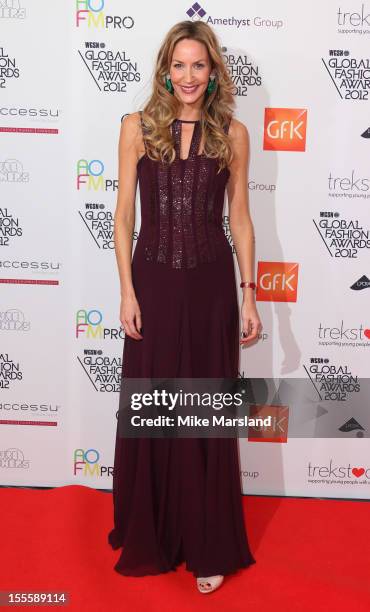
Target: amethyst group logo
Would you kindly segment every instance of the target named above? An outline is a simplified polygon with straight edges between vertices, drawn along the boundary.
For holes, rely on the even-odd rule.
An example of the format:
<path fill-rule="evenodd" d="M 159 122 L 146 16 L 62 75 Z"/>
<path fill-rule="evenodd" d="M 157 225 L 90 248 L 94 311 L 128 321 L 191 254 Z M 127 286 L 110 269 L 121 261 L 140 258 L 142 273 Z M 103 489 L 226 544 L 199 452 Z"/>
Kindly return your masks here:
<path fill-rule="evenodd" d="M 128 90 L 128 84 L 134 82 L 140 82 L 141 78 L 137 62 L 130 57 L 125 50 L 117 50 L 106 49 L 106 44 L 103 42 L 85 42 L 85 50 L 78 52 L 94 82 L 100 91 L 126 93 Z"/>
<path fill-rule="evenodd" d="M 345 465 L 337 465 L 331 457 L 328 465 L 313 465 L 310 460 L 307 467 L 307 479 L 310 484 L 322 484 L 363 485 L 370 484 L 370 468 L 362 466 L 353 466 L 350 462 Z"/>
<path fill-rule="evenodd" d="M 312 221 L 322 241 L 331 257 L 346 258 L 358 258 L 359 254 L 366 252 L 366 249 L 370 249 L 370 231 L 363 226 L 359 219 L 351 218 L 341 218 L 340 212 L 328 211 L 320 211 L 320 218 Z"/>
<path fill-rule="evenodd" d="M 9 80 L 19 78 L 20 74 L 19 68 L 17 66 L 15 57 L 10 57 L 5 51 L 4 47 L 0 47 L 0 89 L 5 89 L 6 86 Z"/>
<path fill-rule="evenodd" d="M 77 163 L 77 190 L 84 188 L 90 191 L 116 191 L 118 188 L 118 179 L 105 179 L 104 174 L 105 167 L 103 162 L 98 159 L 89 160 L 85 159 L 79 159 Z"/>
<path fill-rule="evenodd" d="M 75 4 L 76 16 L 76 26 L 87 25 L 87 27 L 92 28 L 132 29 L 134 25 L 134 21 L 132 17 L 127 15 L 123 17 L 115 15 L 106 15 L 104 11 L 106 2 L 103 0 L 76 0 Z"/>
<path fill-rule="evenodd" d="M 265 29 L 274 28 L 278 29 L 283 28 L 284 24 L 281 19 L 260 17 L 261 16 L 255 16 L 244 18 L 240 18 L 233 16 L 221 17 L 217 17 L 209 15 L 203 6 L 201 6 L 197 1 L 186 10 L 187 17 L 194 21 L 204 20 L 207 23 L 214 26 L 231 26 L 237 28 L 244 27 L 267 28 Z"/>
<path fill-rule="evenodd" d="M 0 389 L 10 389 L 10 385 L 12 382 L 22 380 L 23 376 L 19 363 L 10 358 L 8 353 L 0 353 Z"/>
<path fill-rule="evenodd" d="M 350 51 L 340 49 L 338 50 L 329 50 L 327 58 L 322 58 L 322 61 L 332 82 L 336 89 L 341 99 L 356 101 L 369 99 L 370 77 L 370 59 L 366 58 L 350 57 Z"/>
<path fill-rule="evenodd" d="M 113 467 L 109 466 L 102 466 L 100 462 L 100 455 L 99 451 L 93 448 L 86 449 L 79 449 L 75 449 L 73 456 L 73 476 L 81 475 L 84 477 L 91 477 L 100 478 L 104 476 L 112 476 L 113 472 Z"/>
<path fill-rule="evenodd" d="M 76 314 L 76 322 L 75 333 L 77 339 L 84 338 L 82 339 L 105 340 L 107 339 L 112 340 L 122 340 L 124 337 L 124 332 L 122 328 L 107 328 L 103 326 L 103 315 L 101 311 L 96 309 L 87 310 L 85 309 L 79 309 Z"/>
<path fill-rule="evenodd" d="M 20 0 L 2 0 L 0 3 L 0 18 L 9 19 L 22 19 L 26 17 L 26 12 L 25 8 L 21 7 L 21 3 Z"/>
<path fill-rule="evenodd" d="M 7 207 L 3 207 L 5 208 L 0 208 L 0 246 L 5 246 L 7 247 L 13 245 L 14 239 L 19 238 L 23 235 L 23 229 L 20 223 L 19 219 L 16 215 L 11 213 Z"/>
<path fill-rule="evenodd" d="M 77 359 L 96 392 L 111 393 L 119 393 L 121 384 L 122 374 L 122 358 L 115 356 L 105 354 L 101 349 L 96 350 L 88 349 L 84 349 L 82 359 L 78 355 Z"/>
<path fill-rule="evenodd" d="M 354 327 L 345 327 L 343 318 L 339 327 L 326 326 L 320 322 L 318 328 L 318 344 L 322 346 L 335 346 L 340 348 L 344 348 L 349 346 L 353 348 L 361 347 L 368 348 L 370 347 L 370 328 L 365 327 L 362 323 Z"/>
<path fill-rule="evenodd" d="M 311 357 L 309 361 L 309 365 L 303 367 L 317 392 L 320 401 L 345 401 L 349 400 L 351 394 L 360 392 L 360 383 L 357 375 L 353 375 L 349 366 L 345 364 L 338 365 L 331 363 L 329 358 L 316 357 Z"/>

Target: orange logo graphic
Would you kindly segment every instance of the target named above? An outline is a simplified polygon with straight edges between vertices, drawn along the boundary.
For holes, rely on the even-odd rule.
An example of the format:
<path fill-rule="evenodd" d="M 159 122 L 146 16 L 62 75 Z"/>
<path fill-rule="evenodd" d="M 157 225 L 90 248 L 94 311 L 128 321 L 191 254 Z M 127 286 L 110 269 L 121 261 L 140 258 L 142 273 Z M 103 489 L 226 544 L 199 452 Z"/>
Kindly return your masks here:
<path fill-rule="evenodd" d="M 272 405 L 250 405 L 249 418 L 260 418 L 264 419 L 271 416 L 271 426 L 248 425 L 248 442 L 267 442 L 286 443 L 288 437 L 289 407 L 285 405 Z"/>
<path fill-rule="evenodd" d="M 263 150 L 287 151 L 305 151 L 306 139 L 307 109 L 271 108 L 265 108 L 264 137 Z"/>
<path fill-rule="evenodd" d="M 259 261 L 258 263 L 257 276 L 258 280 L 257 282 L 256 301 L 295 302 L 297 302 L 298 272 L 298 263 L 276 262 Z"/>

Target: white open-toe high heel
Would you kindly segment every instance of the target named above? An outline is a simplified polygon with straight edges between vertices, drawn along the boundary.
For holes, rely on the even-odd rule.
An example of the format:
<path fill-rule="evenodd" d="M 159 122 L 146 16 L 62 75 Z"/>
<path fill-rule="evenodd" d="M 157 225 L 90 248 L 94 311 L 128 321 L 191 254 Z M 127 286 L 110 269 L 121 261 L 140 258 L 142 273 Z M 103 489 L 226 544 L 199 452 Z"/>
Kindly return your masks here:
<path fill-rule="evenodd" d="M 225 577 L 221 575 L 215 575 L 217 576 L 203 577 L 198 577 L 197 582 L 198 590 L 202 593 L 208 593 L 212 592 L 218 588 L 222 583 Z"/>

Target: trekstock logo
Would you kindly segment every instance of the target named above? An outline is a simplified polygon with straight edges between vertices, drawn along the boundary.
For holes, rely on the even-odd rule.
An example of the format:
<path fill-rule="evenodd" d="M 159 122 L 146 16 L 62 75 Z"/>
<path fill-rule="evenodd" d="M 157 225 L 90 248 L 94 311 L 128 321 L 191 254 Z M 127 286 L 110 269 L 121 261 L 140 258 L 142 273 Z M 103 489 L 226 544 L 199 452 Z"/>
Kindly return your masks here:
<path fill-rule="evenodd" d="M 370 236 L 369 229 L 364 228 L 359 219 L 353 219 L 340 218 L 340 213 L 331 211 L 320 211 L 320 218 L 312 221 L 322 241 L 331 257 L 346 258 L 358 258 L 358 255 L 366 249 L 370 249 Z"/>
<path fill-rule="evenodd" d="M 256 301 L 262 301 L 285 302 L 297 302 L 298 273 L 299 263 L 278 262 L 258 261 Z"/>
<path fill-rule="evenodd" d="M 350 289 L 357 291 L 359 291 L 370 287 L 370 279 L 365 275 L 364 275 L 358 279 L 354 284 L 350 286 Z"/>
<path fill-rule="evenodd" d="M 227 26 L 235 27 L 238 29 L 242 27 L 266 28 L 267 29 L 274 28 L 277 30 L 283 27 L 284 23 L 281 19 L 260 17 L 261 16 L 254 16 L 243 18 L 233 16 L 223 17 L 217 17 L 209 15 L 203 6 L 201 6 L 197 1 L 186 10 L 186 15 L 193 21 L 204 20 L 208 25 Z"/>
<path fill-rule="evenodd" d="M 120 29 L 132 29 L 134 25 L 133 17 L 129 16 L 122 16 L 107 14 L 104 11 L 106 3 L 105 0 L 76 0 L 75 5 L 76 27 L 84 25 L 90 28 Z"/>
<path fill-rule="evenodd" d="M 354 327 L 346 327 L 342 318 L 340 327 L 336 327 L 326 326 L 320 322 L 317 330 L 318 334 L 318 344 L 321 346 L 335 346 L 341 348 L 350 347 L 355 348 L 359 347 L 368 348 L 370 347 L 370 329 L 361 323 Z"/>
<path fill-rule="evenodd" d="M 20 367 L 19 362 L 14 361 L 9 355 L 8 353 L 0 353 L 0 389 L 10 389 L 11 383 L 15 381 L 19 381 L 23 379 L 23 373 Z"/>
<path fill-rule="evenodd" d="M 306 145 L 307 113 L 307 109 L 273 108 L 265 108 L 263 149 L 277 151 L 291 151 L 304 152 Z"/>
<path fill-rule="evenodd" d="M 26 16 L 26 12 L 25 8 L 21 7 L 21 3 L 20 0 L 1 0 L 0 5 L 0 18 L 9 19 L 24 19 Z"/>
<path fill-rule="evenodd" d="M 122 374 L 122 358 L 120 357 L 104 354 L 103 350 L 84 349 L 82 358 L 77 355 L 77 359 L 96 392 L 109 393 L 119 393 L 121 384 Z"/>
<path fill-rule="evenodd" d="M 9 57 L 4 48 L 5 47 L 0 47 L 0 89 L 5 89 L 7 84 L 9 80 L 19 78 L 20 74 L 19 68 L 17 66 L 16 61 L 14 57 Z"/>
<path fill-rule="evenodd" d="M 356 170 L 352 169 L 350 176 L 333 176 L 332 172 L 329 173 L 328 184 L 329 191 L 328 193 L 329 197 L 340 198 L 346 198 L 350 199 L 355 198 L 370 199 L 370 178 L 356 176 Z"/>
<path fill-rule="evenodd" d="M 78 52 L 85 66 L 97 87 L 99 91 L 127 93 L 128 89 L 128 83 L 141 82 L 141 75 L 138 69 L 137 61 L 131 59 L 125 50 L 114 51 L 106 48 L 105 42 L 85 42 L 85 49 Z"/>
<path fill-rule="evenodd" d="M 327 72 L 341 99 L 356 101 L 369 99 L 370 77 L 370 62 L 369 58 L 361 58 L 349 57 L 351 53 L 347 50 L 338 49 L 340 50 L 329 50 L 328 57 L 322 60 Z"/>
<path fill-rule="evenodd" d="M 5 208 L 0 208 L 0 246 L 12 246 L 14 241 L 13 239 L 22 237 L 23 233 L 23 229 L 21 225 L 18 217 L 14 214 L 12 214 L 8 208 L 4 207 Z"/>
<path fill-rule="evenodd" d="M 106 179 L 104 176 L 105 167 L 103 162 L 98 159 L 89 160 L 85 159 L 79 159 L 77 162 L 77 180 L 76 184 L 77 190 L 85 189 L 89 191 L 111 191 L 115 192 L 118 188 L 118 179 Z"/>
<path fill-rule="evenodd" d="M 370 468 L 359 466 L 353 467 L 351 463 L 344 465 L 336 465 L 333 459 L 331 458 L 328 465 L 313 465 L 310 460 L 307 467 L 307 479 L 310 484 L 320 484 L 363 485 L 370 484 Z"/>
<path fill-rule="evenodd" d="M 88 310 L 84 309 L 79 309 L 76 314 L 75 329 L 75 334 L 77 339 L 84 338 L 82 339 L 105 340 L 107 339 L 112 340 L 122 340 L 124 337 L 124 331 L 122 327 L 118 328 L 106 328 L 103 324 L 103 316 L 102 311 L 95 309 Z"/>
<path fill-rule="evenodd" d="M 364 436 L 363 432 L 365 431 L 364 426 L 363 428 L 353 416 L 340 427 L 339 426 L 338 430 L 344 433 L 350 433 L 354 431 L 356 431 L 356 437 L 359 438 L 363 438 Z"/>
<path fill-rule="evenodd" d="M 80 449 L 75 449 L 73 456 L 73 476 L 94 477 L 99 478 L 105 476 L 111 477 L 113 474 L 113 467 L 101 465 L 100 460 L 100 455 L 99 451 L 93 448 L 85 449 L 78 448 Z"/>
<path fill-rule="evenodd" d="M 309 361 L 309 365 L 304 365 L 303 367 L 317 392 L 320 401 L 345 401 L 349 400 L 351 394 L 360 392 L 360 383 L 357 375 L 353 375 L 348 365 L 336 365 L 330 362 L 329 358 L 315 357 L 311 357 Z"/>
<path fill-rule="evenodd" d="M 235 95 L 240 96 L 247 96 L 251 87 L 259 87 L 262 83 L 262 79 L 259 73 L 259 67 L 253 63 L 251 59 L 245 54 L 229 52 L 226 47 L 222 47 L 223 56 L 231 78 L 235 86 Z"/>
<path fill-rule="evenodd" d="M 338 33 L 343 34 L 358 34 L 363 35 L 370 34 L 370 13 L 368 9 L 365 9 L 365 4 L 357 2 L 349 4 L 347 1 L 345 10 L 338 6 L 337 13 L 337 19 Z"/>

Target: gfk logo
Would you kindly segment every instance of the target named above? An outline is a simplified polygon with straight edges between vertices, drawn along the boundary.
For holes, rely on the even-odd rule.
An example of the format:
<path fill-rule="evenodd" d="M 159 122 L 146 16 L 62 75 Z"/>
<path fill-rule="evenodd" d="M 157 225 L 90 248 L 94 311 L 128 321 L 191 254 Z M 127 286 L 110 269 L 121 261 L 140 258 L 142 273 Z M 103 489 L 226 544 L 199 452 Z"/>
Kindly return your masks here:
<path fill-rule="evenodd" d="M 259 261 L 257 273 L 258 280 L 257 284 L 256 301 L 295 302 L 297 302 L 298 272 L 298 263 L 276 262 L 269 262 Z"/>
<path fill-rule="evenodd" d="M 264 138 L 264 142 L 263 146 L 264 150 L 305 151 L 306 137 L 307 113 L 307 109 L 267 108 L 265 108 Z"/>

